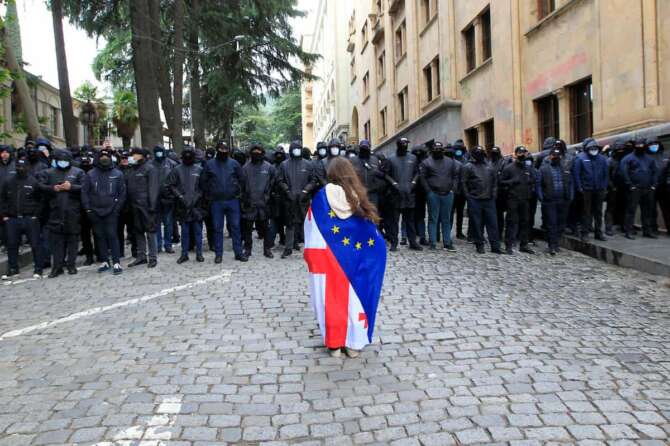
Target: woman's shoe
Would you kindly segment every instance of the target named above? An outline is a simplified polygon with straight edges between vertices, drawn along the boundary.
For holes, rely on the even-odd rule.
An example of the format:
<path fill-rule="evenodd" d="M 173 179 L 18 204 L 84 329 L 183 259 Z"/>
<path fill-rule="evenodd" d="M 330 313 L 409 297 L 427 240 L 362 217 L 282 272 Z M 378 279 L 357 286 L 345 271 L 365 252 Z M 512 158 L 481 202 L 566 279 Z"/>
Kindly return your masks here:
<path fill-rule="evenodd" d="M 341 349 L 339 348 L 335 348 L 337 349 L 329 349 L 330 356 L 334 358 L 340 358 L 341 356 Z"/>
<path fill-rule="evenodd" d="M 349 348 L 345 348 L 345 352 L 348 357 L 354 359 L 352 358 L 356 358 L 360 356 L 360 351 L 358 350 L 354 350 Z"/>

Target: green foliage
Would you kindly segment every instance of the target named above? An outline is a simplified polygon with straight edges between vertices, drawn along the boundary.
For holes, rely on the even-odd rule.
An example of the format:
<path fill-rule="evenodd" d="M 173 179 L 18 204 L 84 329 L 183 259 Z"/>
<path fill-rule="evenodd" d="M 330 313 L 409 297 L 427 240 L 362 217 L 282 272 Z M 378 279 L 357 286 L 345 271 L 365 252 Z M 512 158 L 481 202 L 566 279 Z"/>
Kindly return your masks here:
<path fill-rule="evenodd" d="M 96 56 L 93 62 L 92 67 L 94 74 L 99 81 L 108 81 L 115 89 L 129 90 L 134 88 L 134 82 L 132 61 L 131 38 L 131 34 L 129 30 L 123 29 L 116 32 L 107 34 L 107 44 Z"/>
<path fill-rule="evenodd" d="M 114 123 L 120 136 L 129 138 L 132 137 L 139 123 L 139 117 L 137 101 L 135 94 L 131 91 L 125 90 L 122 90 L 115 92 L 114 97 L 113 109 L 112 114 Z"/>
<path fill-rule="evenodd" d="M 73 96 L 77 99 L 83 102 L 89 101 L 93 103 L 101 102 L 98 96 L 98 88 L 89 81 L 85 81 L 75 90 Z"/>
<path fill-rule="evenodd" d="M 236 117 L 233 127 L 235 136 L 242 147 L 254 142 L 262 143 L 266 148 L 271 148 L 281 143 L 286 143 L 301 137 L 301 102 L 300 91 L 298 87 L 292 87 L 270 105 L 262 106 L 242 106 Z"/>

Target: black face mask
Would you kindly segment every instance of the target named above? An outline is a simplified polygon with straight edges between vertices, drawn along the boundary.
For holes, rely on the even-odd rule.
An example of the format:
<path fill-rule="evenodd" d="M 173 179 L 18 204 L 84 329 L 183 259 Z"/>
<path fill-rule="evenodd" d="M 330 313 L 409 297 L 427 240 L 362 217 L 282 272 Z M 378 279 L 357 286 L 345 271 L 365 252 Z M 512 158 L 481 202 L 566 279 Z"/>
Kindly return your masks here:
<path fill-rule="evenodd" d="M 444 152 L 441 150 L 436 150 L 432 152 L 432 157 L 437 160 L 443 159 L 444 157 Z"/>
<path fill-rule="evenodd" d="M 646 152 L 646 148 L 644 147 L 638 147 L 636 146 L 634 150 L 636 155 L 641 155 L 645 153 Z"/>
<path fill-rule="evenodd" d="M 359 152 L 359 157 L 362 158 L 366 159 L 370 157 L 371 153 L 371 152 L 370 148 L 366 147 L 360 147 Z"/>
<path fill-rule="evenodd" d="M 38 161 L 40 154 L 39 152 L 32 150 L 28 152 L 28 158 L 31 163 Z"/>
<path fill-rule="evenodd" d="M 404 146 L 402 145 L 397 147 L 397 155 L 402 156 L 406 155 L 408 150 L 407 146 Z"/>
<path fill-rule="evenodd" d="M 500 160 L 501 156 L 501 154 L 497 152 L 492 152 L 491 154 L 491 158 L 493 161 L 497 161 Z"/>
<path fill-rule="evenodd" d="M 103 168 L 108 168 L 112 166 L 112 161 L 110 158 L 104 157 L 106 158 L 101 158 L 99 161 L 100 166 Z"/>
<path fill-rule="evenodd" d="M 191 152 L 184 152 L 182 155 L 182 160 L 183 164 L 189 166 L 194 164 L 195 158 L 195 154 Z"/>
<path fill-rule="evenodd" d="M 227 160 L 229 156 L 229 152 L 217 151 L 216 154 L 216 159 L 222 161 L 223 161 Z"/>
<path fill-rule="evenodd" d="M 251 159 L 253 163 L 259 163 L 263 161 L 263 154 L 259 152 L 252 152 L 251 155 Z"/>
<path fill-rule="evenodd" d="M 472 153 L 472 157 L 476 162 L 480 163 L 484 161 L 485 157 L 485 153 L 481 151 L 476 151 Z"/>
<path fill-rule="evenodd" d="M 22 178 L 26 177 L 28 173 L 27 168 L 25 167 L 17 167 L 16 170 L 17 175 Z"/>
<path fill-rule="evenodd" d="M 522 165 L 523 165 L 525 161 L 525 157 L 517 157 L 516 162 L 517 164 Z"/>

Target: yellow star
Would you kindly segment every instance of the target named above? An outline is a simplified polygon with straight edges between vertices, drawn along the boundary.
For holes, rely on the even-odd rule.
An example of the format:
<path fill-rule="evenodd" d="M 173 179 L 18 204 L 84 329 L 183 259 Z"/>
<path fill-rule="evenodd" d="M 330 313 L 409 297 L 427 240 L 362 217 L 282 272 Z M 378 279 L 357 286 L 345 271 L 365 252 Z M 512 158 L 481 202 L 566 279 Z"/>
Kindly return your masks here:
<path fill-rule="evenodd" d="M 332 229 L 333 234 L 338 234 L 340 232 L 340 228 L 338 226 L 334 225 Z"/>
<path fill-rule="evenodd" d="M 350 239 L 346 237 L 343 240 L 344 247 L 345 246 L 349 246 L 350 244 Z"/>
<path fill-rule="evenodd" d="M 336 216 L 335 212 L 331 209 L 329 213 L 330 218 L 335 218 Z"/>
<path fill-rule="evenodd" d="M 375 244 L 375 240 L 373 239 L 369 239 L 368 242 L 367 241 L 369 247 L 373 247 Z"/>
<path fill-rule="evenodd" d="M 355 245 L 356 250 L 361 250 L 362 248 L 362 244 L 361 242 L 357 242 Z"/>

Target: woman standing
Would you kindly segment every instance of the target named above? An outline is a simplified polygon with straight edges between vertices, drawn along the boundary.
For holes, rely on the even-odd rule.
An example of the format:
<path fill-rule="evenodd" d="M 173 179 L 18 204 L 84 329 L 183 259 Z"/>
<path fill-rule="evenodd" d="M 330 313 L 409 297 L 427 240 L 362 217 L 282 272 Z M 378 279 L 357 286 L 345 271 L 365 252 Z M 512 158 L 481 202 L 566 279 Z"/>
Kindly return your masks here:
<path fill-rule="evenodd" d="M 374 325 L 384 276 L 386 260 L 386 245 L 376 226 L 379 222 L 376 208 L 370 203 L 365 189 L 349 160 L 335 157 L 328 166 L 327 175 L 328 184 L 317 193 L 305 220 L 305 249 L 304 256 L 310 272 L 310 291 L 312 303 L 324 342 L 332 357 L 340 357 L 343 349 L 349 357 L 357 357 L 364 346 L 372 342 Z"/>

